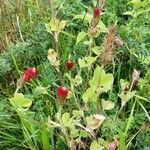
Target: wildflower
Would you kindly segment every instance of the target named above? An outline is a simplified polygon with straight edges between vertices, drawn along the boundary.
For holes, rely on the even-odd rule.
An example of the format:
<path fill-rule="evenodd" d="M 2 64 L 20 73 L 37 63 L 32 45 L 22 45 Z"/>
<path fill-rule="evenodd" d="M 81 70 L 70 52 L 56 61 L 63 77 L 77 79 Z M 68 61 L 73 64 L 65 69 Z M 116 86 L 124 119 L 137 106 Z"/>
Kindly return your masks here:
<path fill-rule="evenodd" d="M 67 60 L 65 64 L 67 69 L 70 70 L 73 68 L 74 64 L 75 63 L 71 60 Z"/>
<path fill-rule="evenodd" d="M 37 69 L 38 68 L 33 67 L 29 67 L 31 68 L 28 68 L 23 72 L 22 79 L 23 82 L 28 82 L 33 78 L 38 76 L 39 72 Z"/>
<path fill-rule="evenodd" d="M 93 13 L 93 17 L 95 18 L 99 17 L 101 13 L 101 9 L 99 7 L 95 7 Z"/>
<path fill-rule="evenodd" d="M 67 88 L 63 86 L 59 86 L 57 89 L 57 95 L 59 98 L 61 103 L 63 103 L 68 95 L 68 89 Z"/>

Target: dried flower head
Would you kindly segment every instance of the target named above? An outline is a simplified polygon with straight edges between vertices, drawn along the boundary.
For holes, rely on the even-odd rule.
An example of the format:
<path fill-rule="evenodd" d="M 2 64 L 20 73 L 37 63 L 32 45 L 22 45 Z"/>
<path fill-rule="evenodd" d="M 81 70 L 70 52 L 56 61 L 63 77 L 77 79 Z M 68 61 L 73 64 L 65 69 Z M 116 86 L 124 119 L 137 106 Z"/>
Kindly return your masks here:
<path fill-rule="evenodd" d="M 103 122 L 105 120 L 105 116 L 98 114 L 94 114 L 91 122 L 88 127 L 93 130 L 98 128 Z"/>
<path fill-rule="evenodd" d="M 120 37 L 116 36 L 115 39 L 115 44 L 119 46 L 123 46 L 124 42 Z"/>
<path fill-rule="evenodd" d="M 115 48 L 115 44 L 116 30 L 116 26 L 114 25 L 112 25 L 109 29 L 107 36 L 105 37 L 102 45 L 103 49 L 102 54 L 101 52 L 100 59 L 102 64 L 107 64 L 111 62 L 113 58 L 113 53 Z"/>
<path fill-rule="evenodd" d="M 134 70 L 132 74 L 132 81 L 133 85 L 136 85 L 138 82 L 140 74 L 140 71 L 139 71 L 135 69 Z"/>
<path fill-rule="evenodd" d="M 60 65 L 58 58 L 58 54 L 56 53 L 54 49 L 49 49 L 48 52 L 48 56 L 47 57 L 50 62 L 55 68 L 59 73 L 59 63 Z"/>

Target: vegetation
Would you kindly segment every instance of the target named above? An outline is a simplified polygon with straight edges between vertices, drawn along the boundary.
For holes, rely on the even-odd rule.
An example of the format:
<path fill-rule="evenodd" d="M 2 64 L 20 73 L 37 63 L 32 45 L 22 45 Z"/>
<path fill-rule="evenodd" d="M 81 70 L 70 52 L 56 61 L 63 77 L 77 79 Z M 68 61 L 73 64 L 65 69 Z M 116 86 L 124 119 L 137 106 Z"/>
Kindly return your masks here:
<path fill-rule="evenodd" d="M 115 1 L 111 0 L 45 0 L 43 4 L 42 0 L 6 0 L 0 2 L 0 89 L 0 149 L 3 150 L 29 150 L 69 150 L 150 150 L 150 62 L 150 4 L 149 0 L 119 0 Z"/>

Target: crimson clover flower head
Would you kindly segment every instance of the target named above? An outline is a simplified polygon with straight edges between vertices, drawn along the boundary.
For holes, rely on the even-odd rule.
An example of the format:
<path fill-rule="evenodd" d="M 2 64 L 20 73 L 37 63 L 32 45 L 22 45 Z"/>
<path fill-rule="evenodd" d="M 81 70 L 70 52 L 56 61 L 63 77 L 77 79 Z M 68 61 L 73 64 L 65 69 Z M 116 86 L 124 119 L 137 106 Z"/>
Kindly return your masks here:
<path fill-rule="evenodd" d="M 68 89 L 64 86 L 59 86 L 57 89 L 57 95 L 60 99 L 60 100 L 64 101 L 68 95 Z"/>
<path fill-rule="evenodd" d="M 75 63 L 71 60 L 67 60 L 65 64 L 66 68 L 69 70 L 71 70 L 73 68 L 74 64 Z"/>
<path fill-rule="evenodd" d="M 95 7 L 93 13 L 93 17 L 95 18 L 99 17 L 101 13 L 101 9 L 99 7 Z"/>
<path fill-rule="evenodd" d="M 39 74 L 39 72 L 37 68 L 33 67 L 30 67 L 28 68 L 23 72 L 22 79 L 23 82 L 28 82 L 33 78 L 38 76 Z"/>

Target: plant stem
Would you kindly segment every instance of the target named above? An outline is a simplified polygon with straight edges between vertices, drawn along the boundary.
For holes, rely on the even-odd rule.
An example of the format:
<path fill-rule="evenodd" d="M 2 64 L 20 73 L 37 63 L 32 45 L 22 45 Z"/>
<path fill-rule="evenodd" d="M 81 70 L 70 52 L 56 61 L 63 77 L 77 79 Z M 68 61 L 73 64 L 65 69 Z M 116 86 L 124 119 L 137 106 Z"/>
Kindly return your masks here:
<path fill-rule="evenodd" d="M 17 71 L 17 72 L 20 77 L 20 73 L 16 60 L 12 50 L 11 49 L 11 54 L 13 62 Z"/>

